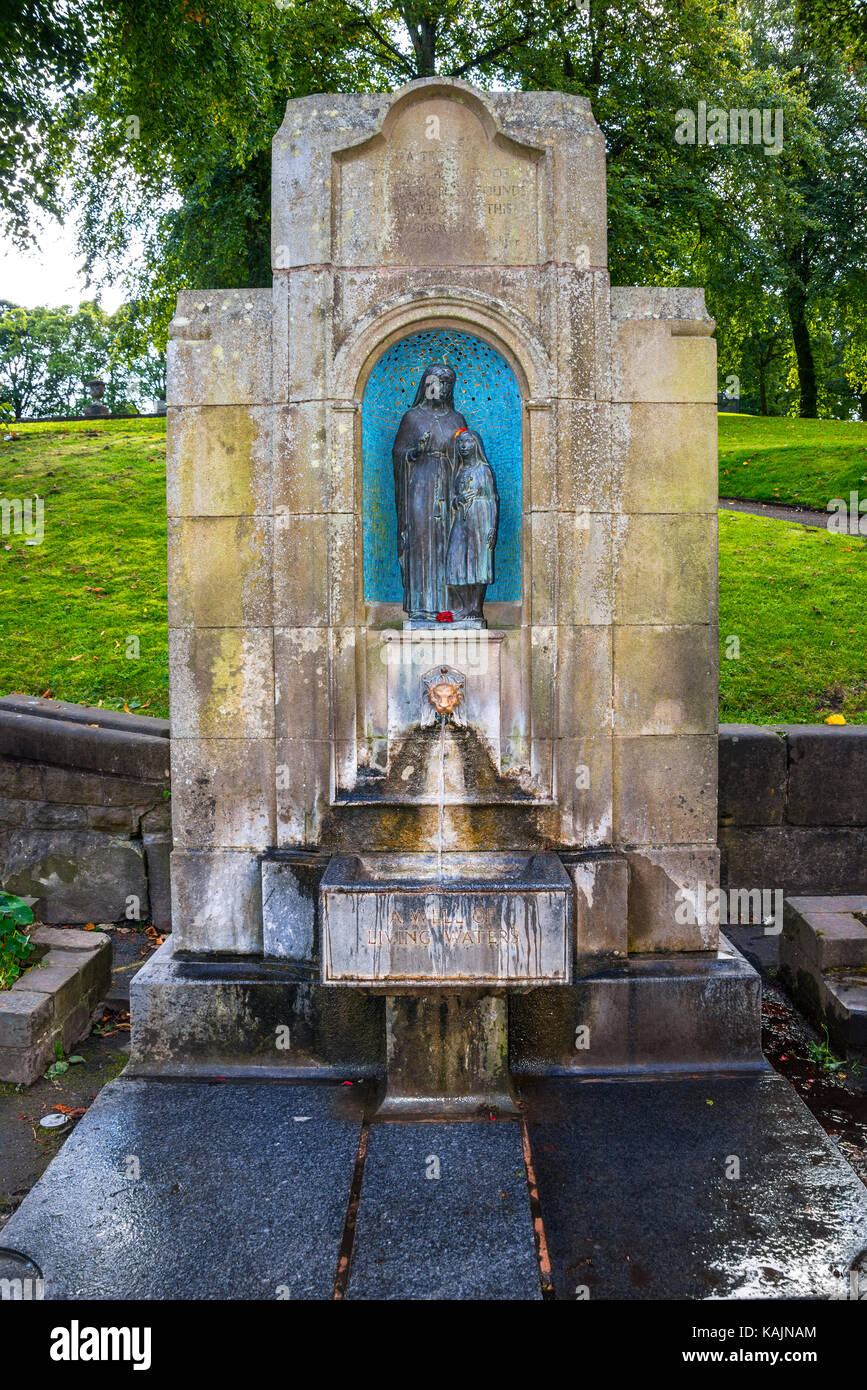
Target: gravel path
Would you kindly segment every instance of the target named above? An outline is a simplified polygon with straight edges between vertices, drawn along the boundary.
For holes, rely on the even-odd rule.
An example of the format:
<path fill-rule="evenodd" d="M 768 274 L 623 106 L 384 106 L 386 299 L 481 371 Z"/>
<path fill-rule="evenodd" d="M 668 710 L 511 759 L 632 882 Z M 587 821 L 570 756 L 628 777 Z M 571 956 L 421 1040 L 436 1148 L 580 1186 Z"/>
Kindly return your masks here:
<path fill-rule="evenodd" d="M 757 501 L 719 498 L 720 509 L 733 510 L 779 520 L 799 523 L 803 525 L 820 529 L 826 529 L 830 514 L 809 509 L 777 504 L 770 504 Z"/>

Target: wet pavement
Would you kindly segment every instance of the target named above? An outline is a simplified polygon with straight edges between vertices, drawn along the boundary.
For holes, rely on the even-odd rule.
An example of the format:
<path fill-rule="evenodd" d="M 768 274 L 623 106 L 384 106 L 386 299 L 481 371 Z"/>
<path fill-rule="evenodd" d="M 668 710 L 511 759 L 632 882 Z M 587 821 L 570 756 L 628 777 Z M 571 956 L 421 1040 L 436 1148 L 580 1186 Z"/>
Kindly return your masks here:
<path fill-rule="evenodd" d="M 529 1169 L 538 1187 L 541 1232 L 534 1229 L 530 1187 L 516 1120 L 425 1125 L 366 1122 L 370 1084 L 197 1082 L 121 1079 L 106 1087 L 2 1234 L 0 1276 L 13 1277 L 22 1257 L 40 1268 L 47 1298 L 278 1299 L 540 1299 L 614 1299 L 846 1297 L 850 1267 L 867 1246 L 867 1192 L 784 1078 L 769 1070 L 749 1074 L 592 1081 L 572 1076 L 524 1082 L 521 1089 L 529 1138 Z"/>
<path fill-rule="evenodd" d="M 51 1080 L 44 1076 L 30 1087 L 0 1083 L 0 1240 L 2 1244 L 2 1228 L 53 1159 L 105 1085 L 117 1077 L 129 1061 L 129 981 L 157 947 L 162 938 L 151 928 L 140 926 L 119 927 L 99 925 L 113 940 L 112 982 L 105 1006 L 93 1024 L 90 1035 L 76 1044 L 71 1053 L 83 1057 L 83 1062 L 71 1065 L 66 1073 Z M 59 1128 L 44 1128 L 39 1122 L 49 1115 L 65 1117 Z"/>

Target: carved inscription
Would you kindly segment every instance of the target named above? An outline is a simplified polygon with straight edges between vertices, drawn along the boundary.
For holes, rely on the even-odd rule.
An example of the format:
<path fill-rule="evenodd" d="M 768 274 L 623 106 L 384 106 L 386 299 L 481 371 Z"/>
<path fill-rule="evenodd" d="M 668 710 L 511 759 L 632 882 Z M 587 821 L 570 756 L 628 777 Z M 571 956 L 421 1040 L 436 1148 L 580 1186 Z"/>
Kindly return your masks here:
<path fill-rule="evenodd" d="M 408 110 L 391 131 L 386 145 L 343 158 L 340 201 L 338 212 L 338 257 L 345 263 L 453 264 L 534 263 L 538 258 L 537 211 L 537 166 L 534 159 L 493 144 L 477 116 L 457 102 L 438 98 Z"/>

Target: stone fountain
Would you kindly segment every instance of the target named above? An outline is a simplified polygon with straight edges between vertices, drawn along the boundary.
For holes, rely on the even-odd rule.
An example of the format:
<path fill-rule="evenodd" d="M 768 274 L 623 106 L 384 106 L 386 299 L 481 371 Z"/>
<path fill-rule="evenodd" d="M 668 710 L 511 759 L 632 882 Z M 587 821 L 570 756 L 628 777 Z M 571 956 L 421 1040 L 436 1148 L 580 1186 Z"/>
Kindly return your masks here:
<path fill-rule="evenodd" d="M 607 275 L 605 145 L 586 99 L 557 93 L 480 92 L 460 81 L 428 79 L 391 94 L 329 95 L 290 101 L 273 149 L 273 288 L 182 293 L 170 331 L 168 435 L 173 934 L 131 984 L 132 1061 L 100 1097 L 5 1230 L 0 1271 L 44 1273 L 47 1297 L 206 1298 L 607 1298 L 845 1297 L 867 1235 L 862 1185 L 760 1050 L 760 980 L 699 910 L 717 883 L 716 387 L 714 329 L 699 290 L 612 288 Z"/>
<path fill-rule="evenodd" d="M 480 92 L 460 81 L 429 79 L 388 95 L 339 95 L 291 100 L 273 147 L 273 289 L 183 293 L 171 327 L 169 402 L 170 649 L 173 745 L 173 941 L 135 982 L 134 1064 L 141 1074 L 207 1064 L 224 1072 L 386 1076 L 386 1103 L 457 1110 L 511 1106 L 510 1074 L 741 1060 L 756 1056 L 758 991 L 752 973 L 719 941 L 717 927 L 677 912 L 684 896 L 716 883 L 716 391 L 714 330 L 699 290 L 610 288 L 606 265 L 605 145 L 586 99 L 555 93 Z M 590 1048 L 575 1048 L 576 1031 L 592 1023 Z M 273 1030 L 284 1023 L 292 1046 L 277 1050 Z"/>

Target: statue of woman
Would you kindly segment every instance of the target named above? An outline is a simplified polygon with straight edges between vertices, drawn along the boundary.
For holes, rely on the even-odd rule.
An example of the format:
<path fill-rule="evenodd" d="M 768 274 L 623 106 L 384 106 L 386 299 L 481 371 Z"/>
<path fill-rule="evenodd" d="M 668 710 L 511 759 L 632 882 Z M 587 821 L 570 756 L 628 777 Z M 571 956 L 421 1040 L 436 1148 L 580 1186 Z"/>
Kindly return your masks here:
<path fill-rule="evenodd" d="M 499 500 L 493 471 L 486 457 L 481 438 L 475 431 L 463 428 L 456 435 L 457 457 L 453 483 L 453 519 L 446 557 L 446 582 L 449 589 L 451 610 L 455 619 L 471 619 L 483 621 L 483 606 L 486 588 L 495 578 L 494 557 L 499 517 Z"/>
<path fill-rule="evenodd" d="M 446 579 L 446 557 L 452 513 L 452 483 L 456 432 L 467 427 L 463 416 L 453 408 L 453 397 L 456 375 L 452 367 L 434 363 L 425 369 L 411 408 L 402 416 L 393 447 L 393 458 L 397 520 L 397 546 L 404 591 L 404 608 L 411 621 L 433 622 L 448 606 Z"/>

